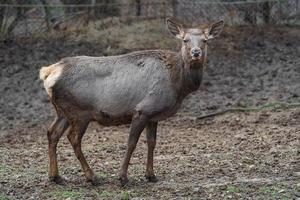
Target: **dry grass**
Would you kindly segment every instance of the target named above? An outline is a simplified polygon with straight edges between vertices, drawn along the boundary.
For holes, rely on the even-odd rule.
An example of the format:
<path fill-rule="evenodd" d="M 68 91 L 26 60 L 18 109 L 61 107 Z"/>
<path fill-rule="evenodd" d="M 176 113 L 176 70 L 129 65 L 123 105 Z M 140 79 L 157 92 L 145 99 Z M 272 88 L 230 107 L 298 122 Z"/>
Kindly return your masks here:
<path fill-rule="evenodd" d="M 107 47 L 107 54 L 111 54 L 110 49 L 114 49 L 118 48 L 123 49 L 137 50 L 148 49 L 157 49 L 161 48 L 174 49 L 178 44 L 169 34 L 162 20 L 152 20 L 148 21 L 144 21 L 133 23 L 129 25 L 119 24 L 104 28 L 100 26 L 96 23 L 92 23 L 87 27 L 80 31 L 85 34 L 76 35 L 72 35 L 69 37 L 79 41 L 90 41 L 100 43 Z"/>

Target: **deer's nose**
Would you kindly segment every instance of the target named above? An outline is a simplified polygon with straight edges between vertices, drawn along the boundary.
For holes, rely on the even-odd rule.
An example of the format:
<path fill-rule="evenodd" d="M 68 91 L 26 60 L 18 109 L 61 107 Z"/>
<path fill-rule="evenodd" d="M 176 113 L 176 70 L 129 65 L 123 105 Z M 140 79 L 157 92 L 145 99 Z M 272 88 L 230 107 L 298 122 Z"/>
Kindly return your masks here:
<path fill-rule="evenodd" d="M 191 51 L 191 52 L 192 57 L 199 58 L 197 57 L 201 57 L 202 53 L 201 49 L 199 48 L 193 48 Z"/>

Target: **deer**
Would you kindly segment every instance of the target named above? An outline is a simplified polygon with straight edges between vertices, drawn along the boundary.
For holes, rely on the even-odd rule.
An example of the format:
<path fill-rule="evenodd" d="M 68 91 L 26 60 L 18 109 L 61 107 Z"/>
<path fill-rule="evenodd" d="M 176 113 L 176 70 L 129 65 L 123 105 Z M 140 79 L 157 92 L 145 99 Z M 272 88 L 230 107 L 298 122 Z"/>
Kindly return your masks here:
<path fill-rule="evenodd" d="M 170 34 L 181 41 L 182 45 L 179 53 L 167 50 L 151 50 L 137 51 L 121 55 L 102 57 L 79 56 L 63 58 L 58 62 L 40 69 L 40 78 L 43 82 L 47 94 L 56 112 L 56 117 L 47 131 L 49 162 L 49 180 L 59 184 L 64 183 L 64 179 L 58 174 L 57 157 L 57 144 L 64 132 L 68 129 L 67 137 L 72 146 L 87 181 L 95 185 L 99 184 L 100 180 L 95 174 L 87 162 L 81 148 L 82 139 L 90 122 L 95 121 L 104 126 L 111 126 L 125 124 L 130 124 L 130 128 L 126 151 L 119 175 L 119 179 L 122 186 L 127 185 L 128 181 L 127 173 L 130 160 L 140 136 L 144 129 L 146 133 L 147 155 L 145 178 L 150 182 L 158 182 L 153 166 L 154 152 L 156 144 L 158 122 L 168 118 L 176 113 L 185 97 L 198 89 L 202 81 L 207 54 L 207 42 L 221 34 L 225 22 L 222 20 L 206 25 L 199 26 L 195 28 L 184 28 L 182 24 L 175 20 L 168 18 L 165 23 Z"/>

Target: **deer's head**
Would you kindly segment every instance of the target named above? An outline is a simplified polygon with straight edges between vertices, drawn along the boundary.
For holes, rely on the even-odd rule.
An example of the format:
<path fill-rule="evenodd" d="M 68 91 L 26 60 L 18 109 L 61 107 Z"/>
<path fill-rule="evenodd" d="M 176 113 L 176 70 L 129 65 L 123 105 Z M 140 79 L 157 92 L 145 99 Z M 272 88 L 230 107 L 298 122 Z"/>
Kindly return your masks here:
<path fill-rule="evenodd" d="M 217 22 L 212 24 L 196 28 L 185 28 L 180 24 L 176 22 L 171 19 L 167 19 L 167 26 L 171 34 L 182 41 L 182 46 L 181 50 L 183 61 L 191 66 L 200 66 L 196 64 L 199 63 L 204 64 L 207 54 L 207 41 L 218 36 L 221 32 L 224 24 L 223 20 Z M 192 63 L 197 65 L 191 65 Z"/>

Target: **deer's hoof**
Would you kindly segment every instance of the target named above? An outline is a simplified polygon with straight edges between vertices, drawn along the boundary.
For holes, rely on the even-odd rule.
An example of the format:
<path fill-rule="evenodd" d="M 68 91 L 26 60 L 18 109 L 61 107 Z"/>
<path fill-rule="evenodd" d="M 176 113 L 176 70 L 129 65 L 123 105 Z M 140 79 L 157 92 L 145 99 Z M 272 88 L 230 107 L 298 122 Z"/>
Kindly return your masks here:
<path fill-rule="evenodd" d="M 154 175 L 146 176 L 148 175 L 145 176 L 148 182 L 152 182 L 153 183 L 158 182 L 158 180 L 156 176 Z"/>
<path fill-rule="evenodd" d="M 99 176 L 93 175 L 91 178 L 87 179 L 87 182 L 89 182 L 94 186 L 99 186 L 101 183 L 101 178 L 97 177 Z"/>
<path fill-rule="evenodd" d="M 50 182 L 51 182 L 61 185 L 65 185 L 66 184 L 66 180 L 62 177 L 58 175 L 59 176 L 55 176 L 49 177 Z"/>
<path fill-rule="evenodd" d="M 122 187 L 125 187 L 128 183 L 129 181 L 127 177 L 119 177 L 120 182 Z"/>

